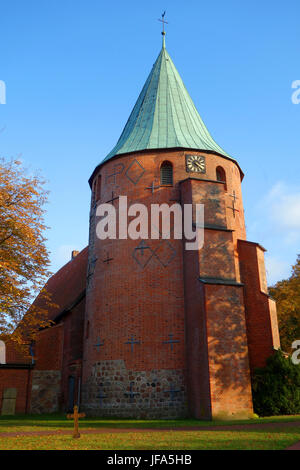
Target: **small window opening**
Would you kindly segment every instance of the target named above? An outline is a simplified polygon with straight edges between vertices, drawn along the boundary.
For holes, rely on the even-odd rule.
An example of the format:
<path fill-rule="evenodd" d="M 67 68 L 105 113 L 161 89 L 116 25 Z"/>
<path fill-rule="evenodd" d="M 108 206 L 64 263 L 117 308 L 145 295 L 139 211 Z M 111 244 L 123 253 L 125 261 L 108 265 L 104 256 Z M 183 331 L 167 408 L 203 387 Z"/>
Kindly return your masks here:
<path fill-rule="evenodd" d="M 220 166 L 219 165 L 216 169 L 216 177 L 217 181 L 224 182 L 225 184 L 225 190 L 227 190 L 226 179 L 226 174 L 224 169 Z"/>
<path fill-rule="evenodd" d="M 166 161 L 162 163 L 160 170 L 160 184 L 163 185 L 173 185 L 173 166 L 170 162 Z"/>

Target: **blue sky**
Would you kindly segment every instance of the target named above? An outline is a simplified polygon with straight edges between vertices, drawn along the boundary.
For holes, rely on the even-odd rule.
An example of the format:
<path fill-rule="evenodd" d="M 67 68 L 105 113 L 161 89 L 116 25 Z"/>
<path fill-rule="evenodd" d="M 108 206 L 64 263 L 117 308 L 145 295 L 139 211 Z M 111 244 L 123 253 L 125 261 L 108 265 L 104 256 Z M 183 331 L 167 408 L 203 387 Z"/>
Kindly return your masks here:
<path fill-rule="evenodd" d="M 201 116 L 217 143 L 238 160 L 245 174 L 243 192 L 248 240 L 259 242 L 268 249 L 266 255 L 269 283 L 290 275 L 290 268 L 300 250 L 300 106 L 292 103 L 292 81 L 300 80 L 299 1 L 247 0 L 243 2 L 234 0 L 202 2 L 194 0 L 113 1 L 91 0 L 12 0 L 1 3 L 0 26 L 0 79 L 6 82 L 6 105 L 0 105 L 0 156 L 19 157 L 32 172 L 38 168 L 47 180 L 50 192 L 46 221 L 50 229 L 47 234 L 53 272 L 69 260 L 72 249 L 81 249 L 87 245 L 90 193 L 87 181 L 94 168 L 115 145 L 161 46 L 161 25 L 157 20 L 165 9 L 168 22 L 166 42 L 168 50 Z"/>

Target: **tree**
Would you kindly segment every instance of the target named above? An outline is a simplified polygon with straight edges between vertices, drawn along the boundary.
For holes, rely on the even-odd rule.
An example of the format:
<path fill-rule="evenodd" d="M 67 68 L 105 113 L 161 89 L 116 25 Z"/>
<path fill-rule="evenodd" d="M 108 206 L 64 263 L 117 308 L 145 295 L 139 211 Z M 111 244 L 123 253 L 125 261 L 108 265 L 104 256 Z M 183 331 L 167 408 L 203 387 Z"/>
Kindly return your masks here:
<path fill-rule="evenodd" d="M 296 263 L 292 268 L 292 275 L 287 280 L 283 280 L 279 282 L 274 286 L 269 289 L 270 295 L 275 299 L 277 304 L 278 320 L 282 351 L 291 352 L 291 346 L 294 340 L 300 340 L 300 255 L 298 255 Z"/>
<path fill-rule="evenodd" d="M 26 341 L 33 339 L 38 327 L 48 326 L 47 313 L 47 304 L 50 300 L 47 293 L 42 290 L 46 280 L 49 276 L 48 268 L 49 264 L 49 259 L 46 247 L 44 234 L 46 227 L 44 223 L 44 211 L 43 207 L 47 199 L 48 192 L 44 189 L 45 181 L 38 175 L 33 176 L 27 174 L 20 161 L 16 160 L 6 161 L 3 157 L 0 161 L 0 333 L 3 338 L 10 334 L 10 338 L 21 344 L 26 336 Z M 33 299 L 39 291 L 45 296 L 45 308 L 38 308 L 31 305 Z M 30 310 L 30 314 L 24 314 Z"/>
<path fill-rule="evenodd" d="M 252 387 L 254 411 L 260 416 L 283 415 L 296 414 L 300 413 L 300 365 L 293 364 L 291 358 L 286 356 L 278 349 L 268 360 L 265 367 L 256 369 L 252 378 Z"/>

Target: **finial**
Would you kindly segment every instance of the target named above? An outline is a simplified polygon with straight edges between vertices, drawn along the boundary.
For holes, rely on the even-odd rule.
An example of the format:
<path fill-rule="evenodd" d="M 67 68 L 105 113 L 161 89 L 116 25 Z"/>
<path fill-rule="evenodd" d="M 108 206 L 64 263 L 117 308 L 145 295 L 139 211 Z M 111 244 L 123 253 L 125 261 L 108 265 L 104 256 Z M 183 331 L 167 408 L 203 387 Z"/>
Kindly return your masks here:
<path fill-rule="evenodd" d="M 168 24 L 168 22 L 164 20 L 164 19 L 166 12 L 165 10 L 162 15 L 162 19 L 157 20 L 160 21 L 163 25 L 163 29 L 161 35 L 162 33 L 163 39 L 163 49 L 165 46 L 165 34 L 166 36 L 165 29 L 165 24 Z"/>

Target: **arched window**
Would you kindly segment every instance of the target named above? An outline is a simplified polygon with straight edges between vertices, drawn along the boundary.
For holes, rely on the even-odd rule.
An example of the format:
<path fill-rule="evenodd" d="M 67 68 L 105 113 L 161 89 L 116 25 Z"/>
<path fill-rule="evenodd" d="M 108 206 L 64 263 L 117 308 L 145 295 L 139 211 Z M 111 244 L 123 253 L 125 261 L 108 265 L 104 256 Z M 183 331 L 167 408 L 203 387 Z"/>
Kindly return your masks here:
<path fill-rule="evenodd" d="M 226 174 L 224 169 L 220 166 L 219 165 L 216 169 L 216 177 L 217 181 L 224 182 L 225 184 L 225 190 L 227 189 L 226 180 Z"/>
<path fill-rule="evenodd" d="M 4 341 L 0 340 L 0 364 L 6 364 L 6 347 Z"/>
<path fill-rule="evenodd" d="M 163 162 L 160 168 L 160 184 L 163 185 L 173 185 L 173 165 L 168 161 L 164 161 L 166 162 Z"/>

